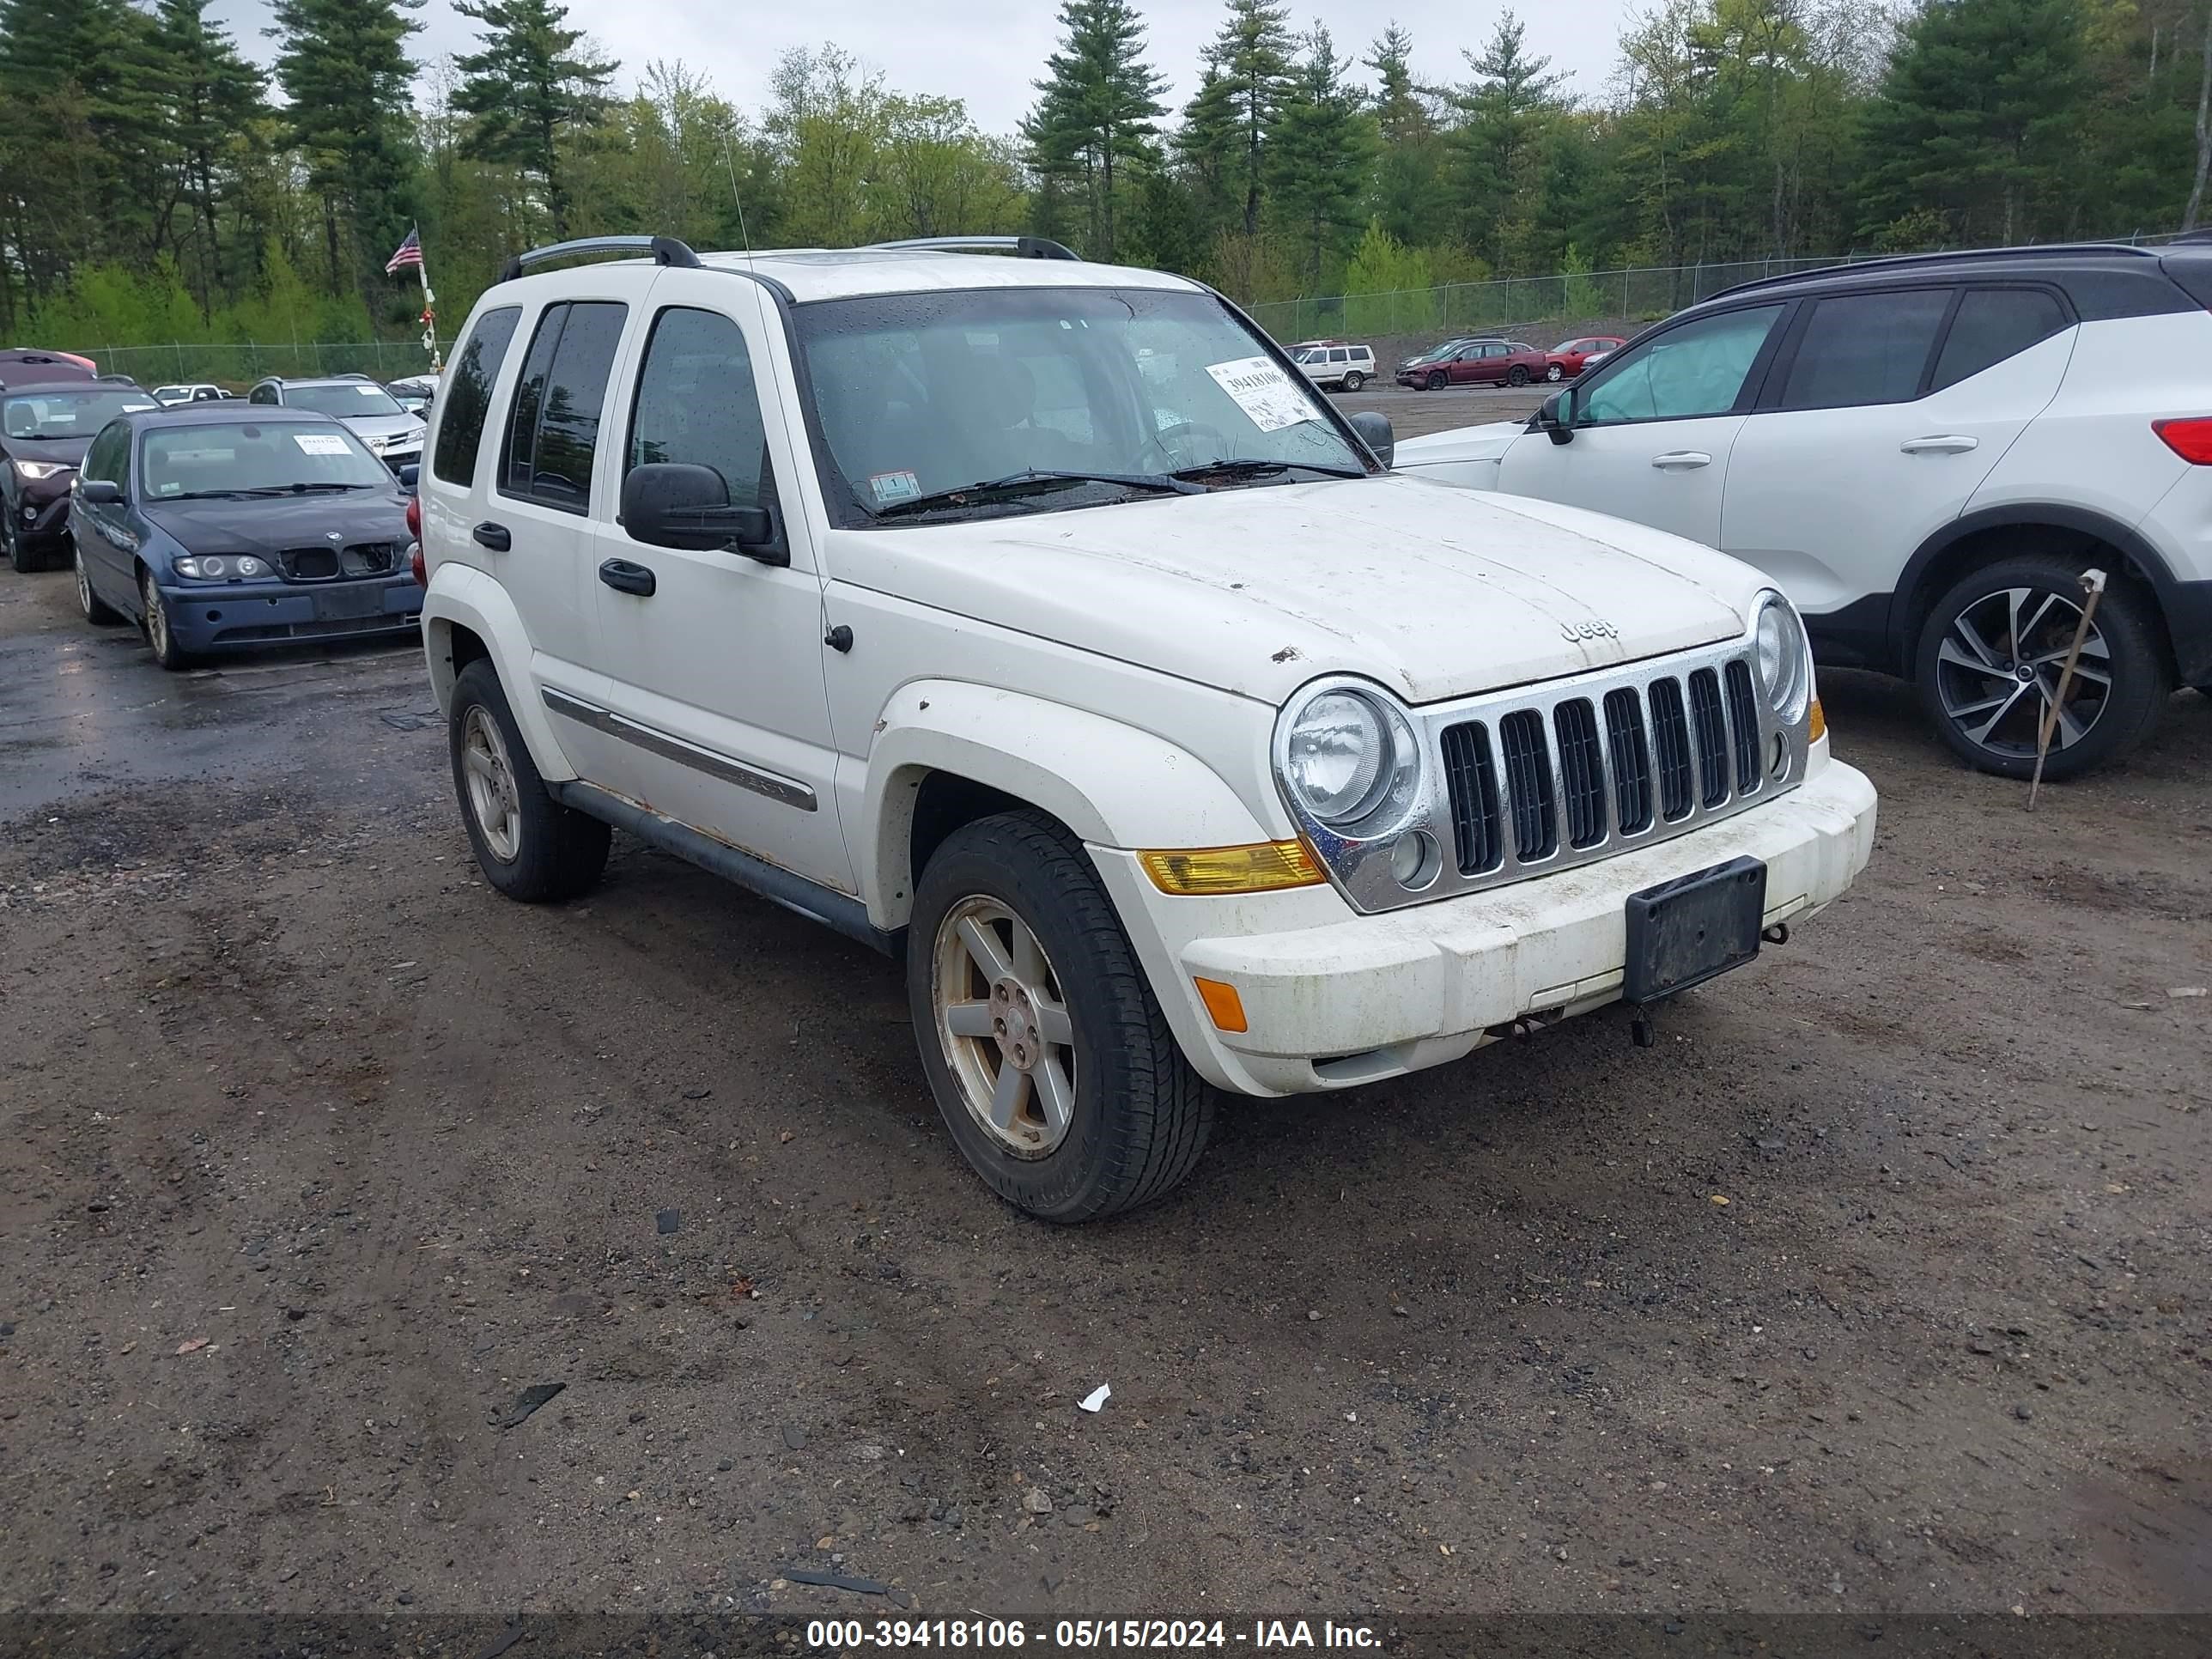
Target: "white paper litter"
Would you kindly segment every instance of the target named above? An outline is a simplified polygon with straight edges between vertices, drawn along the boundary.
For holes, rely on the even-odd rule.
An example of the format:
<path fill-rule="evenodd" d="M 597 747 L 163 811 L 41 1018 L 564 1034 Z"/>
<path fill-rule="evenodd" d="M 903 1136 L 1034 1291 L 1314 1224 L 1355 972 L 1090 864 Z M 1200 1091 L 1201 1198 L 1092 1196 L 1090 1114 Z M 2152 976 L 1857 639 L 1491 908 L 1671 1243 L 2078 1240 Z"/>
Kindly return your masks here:
<path fill-rule="evenodd" d="M 1087 1413 L 1097 1413 L 1111 1395 L 1110 1384 L 1102 1384 L 1079 1401 L 1079 1408 Z"/>

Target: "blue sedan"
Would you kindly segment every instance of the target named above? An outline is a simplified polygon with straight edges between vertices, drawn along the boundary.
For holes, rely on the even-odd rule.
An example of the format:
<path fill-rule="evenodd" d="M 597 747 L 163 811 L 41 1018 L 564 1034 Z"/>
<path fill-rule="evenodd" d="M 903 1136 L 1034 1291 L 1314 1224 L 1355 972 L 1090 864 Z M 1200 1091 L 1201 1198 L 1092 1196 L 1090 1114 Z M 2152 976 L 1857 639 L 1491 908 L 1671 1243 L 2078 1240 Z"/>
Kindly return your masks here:
<path fill-rule="evenodd" d="M 224 404 L 187 405 L 127 415 L 109 422 L 93 441 L 71 493 L 79 604 L 89 623 L 137 622 L 161 665 L 174 670 L 216 650 L 326 638 L 412 632 L 416 629 L 423 594 L 411 571 L 404 495 L 389 470 L 339 421 L 308 411 Z"/>

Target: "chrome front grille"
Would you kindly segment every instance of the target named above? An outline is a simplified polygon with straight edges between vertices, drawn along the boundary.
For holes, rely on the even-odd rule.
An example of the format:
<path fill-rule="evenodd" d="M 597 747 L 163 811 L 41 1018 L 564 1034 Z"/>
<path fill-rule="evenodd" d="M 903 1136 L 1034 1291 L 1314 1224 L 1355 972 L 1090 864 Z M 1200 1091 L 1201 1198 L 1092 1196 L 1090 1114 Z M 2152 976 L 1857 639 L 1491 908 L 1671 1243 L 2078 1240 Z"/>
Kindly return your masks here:
<path fill-rule="evenodd" d="M 1301 817 L 1301 826 L 1345 894 L 1364 912 L 1390 909 L 1532 878 L 1666 839 L 1741 811 L 1802 781 L 1808 744 L 1805 725 L 1783 726 L 1758 686 L 1748 636 L 1640 663 L 1411 711 L 1418 740 L 1430 746 L 1429 787 L 1406 823 L 1376 839 L 1347 839 Z M 1402 833 L 1427 832 L 1439 842 L 1441 872 L 1423 890 L 1407 890 L 1390 872 L 1389 850 Z"/>

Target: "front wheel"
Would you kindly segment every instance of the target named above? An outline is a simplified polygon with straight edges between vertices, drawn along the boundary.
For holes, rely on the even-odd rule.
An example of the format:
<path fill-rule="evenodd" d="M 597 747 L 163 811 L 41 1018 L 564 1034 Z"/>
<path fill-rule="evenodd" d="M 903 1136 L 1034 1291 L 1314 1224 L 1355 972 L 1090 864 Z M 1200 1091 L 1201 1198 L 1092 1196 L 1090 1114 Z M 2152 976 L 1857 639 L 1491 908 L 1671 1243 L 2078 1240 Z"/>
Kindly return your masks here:
<path fill-rule="evenodd" d="M 1556 383 L 1561 381 L 1565 377 L 1565 372 L 1562 366 L 1557 363 L 1549 363 L 1547 368 L 1546 377 L 1548 382 Z"/>
<path fill-rule="evenodd" d="M 1997 775 L 2024 779 L 2033 775 L 2042 724 L 2057 709 L 2044 775 L 2053 780 L 2079 776 L 2123 757 L 2149 735 L 2172 690 L 2171 672 L 2149 601 L 2122 580 L 2111 583 L 2098 605 L 2063 702 L 2057 701 L 2061 672 L 2080 625 L 2085 601 L 2079 580 L 2084 561 L 2051 554 L 2010 558 L 1968 574 L 1945 594 L 1929 617 L 1917 653 L 1916 679 L 1923 705 L 1946 742 L 1971 764 Z"/>
<path fill-rule="evenodd" d="M 1448 383 L 1448 377 L 1443 371 L 1433 371 L 1427 376 L 1426 387 L 1431 392 L 1443 390 Z"/>
<path fill-rule="evenodd" d="M 933 855 L 918 886 L 908 933 L 907 972 L 910 1012 L 926 1075 L 952 1137 L 969 1163 L 1000 1197 L 1039 1219 L 1067 1224 L 1103 1218 L 1159 1199 L 1187 1176 L 1200 1155 L 1211 1127 L 1214 1094 L 1182 1056 L 1082 844 L 1051 819 L 1026 811 L 984 818 L 955 831 Z"/>
<path fill-rule="evenodd" d="M 530 903 L 574 897 L 598 883 L 608 856 L 611 833 L 606 823 L 555 801 L 535 767 L 490 661 L 480 659 L 467 665 L 456 681 L 449 718 L 449 750 L 456 789 L 476 861 L 489 884 L 508 897 Z"/>
<path fill-rule="evenodd" d="M 177 642 L 167 605 L 150 570 L 141 570 L 140 584 L 143 625 L 147 643 L 160 667 L 175 672 L 191 666 L 191 658 Z"/>
<path fill-rule="evenodd" d="M 1346 374 L 1342 381 L 1342 390 L 1347 393 L 1356 393 L 1361 391 L 1364 383 L 1364 376 L 1358 371 L 1352 371 Z"/>
<path fill-rule="evenodd" d="M 39 568 L 39 559 L 24 541 L 11 514 L 0 509 L 0 552 L 4 552 L 9 563 L 17 574 L 30 574 Z"/>

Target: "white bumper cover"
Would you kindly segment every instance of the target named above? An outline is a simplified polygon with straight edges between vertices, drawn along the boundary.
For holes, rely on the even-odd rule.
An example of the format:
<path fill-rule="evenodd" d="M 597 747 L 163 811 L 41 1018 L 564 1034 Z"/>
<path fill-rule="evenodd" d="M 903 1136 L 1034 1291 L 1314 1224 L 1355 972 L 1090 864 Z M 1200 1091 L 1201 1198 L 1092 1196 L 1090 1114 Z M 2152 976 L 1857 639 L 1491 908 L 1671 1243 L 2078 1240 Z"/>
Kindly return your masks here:
<path fill-rule="evenodd" d="M 1630 894 L 1742 855 L 1767 865 L 1766 923 L 1808 916 L 1842 894 L 1869 860 L 1876 822 L 1876 793 L 1860 771 L 1825 759 L 1823 741 L 1804 785 L 1775 801 L 1649 848 L 1494 890 L 1379 915 L 1358 915 L 1331 887 L 1227 899 L 1176 898 L 1158 892 L 1127 852 L 1092 848 L 1170 1020 L 1192 1063 L 1215 1085 L 1241 1094 L 1271 1096 L 1352 1086 L 1457 1059 L 1489 1039 L 1492 1030 L 1531 1015 L 1582 1012 L 1619 999 L 1626 951 L 1626 900 Z M 1194 975 L 1235 987 L 1249 1029 L 1230 1033 L 1216 1030 L 1191 982 Z"/>

